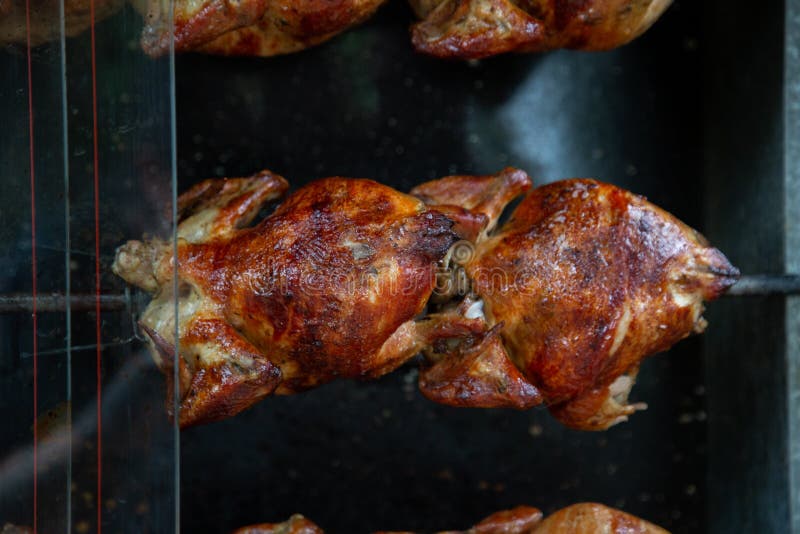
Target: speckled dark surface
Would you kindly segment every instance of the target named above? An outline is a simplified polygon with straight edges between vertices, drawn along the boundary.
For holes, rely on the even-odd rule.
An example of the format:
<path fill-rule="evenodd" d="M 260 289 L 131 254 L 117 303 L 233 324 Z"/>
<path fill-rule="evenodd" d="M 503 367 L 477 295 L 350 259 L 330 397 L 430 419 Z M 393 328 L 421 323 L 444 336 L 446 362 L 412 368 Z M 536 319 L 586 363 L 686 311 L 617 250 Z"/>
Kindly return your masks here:
<path fill-rule="evenodd" d="M 678 2 L 646 36 L 621 50 L 605 53 L 558 52 L 538 55 L 501 57 L 470 65 L 438 61 L 413 54 L 406 34 L 411 12 L 396 1 L 366 25 L 315 49 L 286 57 L 257 60 L 182 55 L 177 63 L 179 181 L 183 187 L 208 176 L 247 174 L 264 166 L 285 175 L 295 187 L 313 178 L 330 175 L 370 177 L 405 190 L 418 182 L 450 173 L 484 173 L 509 165 L 524 168 L 539 182 L 574 176 L 589 176 L 619 184 L 643 194 L 690 223 L 702 228 L 701 135 L 701 15 L 692 2 Z M 423 530 L 464 527 L 496 510 L 524 503 L 538 506 L 548 512 L 574 502 L 592 500 L 623 508 L 678 532 L 705 531 L 706 435 L 702 338 L 692 338 L 645 363 L 632 398 L 649 402 L 649 410 L 604 433 L 582 433 L 561 428 L 542 409 L 525 412 L 447 409 L 428 402 L 417 392 L 413 367 L 407 367 L 373 384 L 335 383 L 293 398 L 271 398 L 235 419 L 182 432 L 182 524 L 186 532 L 221 532 L 246 523 L 280 519 L 301 511 L 333 533 L 359 533 L 381 528 Z"/>

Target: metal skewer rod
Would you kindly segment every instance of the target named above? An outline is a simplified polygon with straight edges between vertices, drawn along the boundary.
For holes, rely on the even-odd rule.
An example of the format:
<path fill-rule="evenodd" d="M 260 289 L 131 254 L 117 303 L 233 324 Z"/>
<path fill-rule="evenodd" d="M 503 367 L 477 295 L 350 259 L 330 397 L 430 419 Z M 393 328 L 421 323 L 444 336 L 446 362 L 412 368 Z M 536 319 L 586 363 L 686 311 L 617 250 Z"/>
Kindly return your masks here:
<path fill-rule="evenodd" d="M 800 275 L 794 274 L 787 274 L 783 275 L 748 275 L 742 276 L 738 282 L 728 290 L 725 296 L 759 296 L 782 295 L 796 295 L 800 294 Z"/>
<path fill-rule="evenodd" d="M 745 275 L 724 295 L 730 297 L 784 295 L 800 295 L 800 275 L 792 274 L 784 275 Z M 25 294 L 8 294 L 0 296 L 0 314 L 29 313 L 33 311 L 33 296 Z M 62 312 L 66 310 L 67 304 L 67 298 L 60 294 L 37 295 L 37 312 L 43 313 L 50 312 Z M 99 298 L 102 311 L 119 311 L 130 307 L 131 301 L 130 296 L 126 294 L 101 294 Z M 93 294 L 74 294 L 69 297 L 69 304 L 72 311 L 94 311 L 97 297 Z"/>
<path fill-rule="evenodd" d="M 33 312 L 33 296 L 24 294 L 9 294 L 0 296 L 0 314 Z M 67 298 L 60 294 L 37 295 L 36 302 L 37 312 L 64 312 L 67 307 Z M 130 301 L 128 294 L 100 294 L 100 300 L 101 308 L 105 311 L 115 311 L 127 309 Z M 97 299 L 95 294 L 74 294 L 69 297 L 69 307 L 74 311 L 94 311 Z"/>

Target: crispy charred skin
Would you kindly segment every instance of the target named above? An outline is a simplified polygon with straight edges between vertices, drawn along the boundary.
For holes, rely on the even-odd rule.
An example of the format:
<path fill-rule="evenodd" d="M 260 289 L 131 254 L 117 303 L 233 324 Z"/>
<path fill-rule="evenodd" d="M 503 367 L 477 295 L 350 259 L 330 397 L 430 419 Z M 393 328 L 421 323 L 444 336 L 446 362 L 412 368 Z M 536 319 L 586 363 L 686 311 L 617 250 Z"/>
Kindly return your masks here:
<path fill-rule="evenodd" d="M 503 211 L 509 203 L 530 188 L 531 180 L 525 172 L 515 168 L 507 168 L 494 175 L 473 176 L 455 175 L 424 183 L 412 189 L 410 193 L 430 205 L 435 205 L 439 211 L 456 212 L 456 208 L 463 209 L 475 218 L 482 216 L 485 220 L 481 226 L 475 225 L 477 230 L 462 237 L 471 241 L 482 241 L 488 233 L 494 230 Z"/>
<path fill-rule="evenodd" d="M 317 0 L 302 2 L 291 0 L 284 0 L 270 4 L 264 16 L 254 24 L 225 33 L 201 46 L 200 51 L 213 54 L 228 55 L 270 56 L 294 52 L 322 43 L 342 32 L 363 22 L 376 11 L 385 0 Z"/>
<path fill-rule="evenodd" d="M 555 416 L 568 426 L 584 429 L 603 429 L 628 417 L 636 408 L 625 401 L 642 358 L 667 349 L 682 338 L 704 329 L 702 301 L 716 298 L 737 280 L 738 272 L 719 251 L 709 246 L 704 238 L 667 213 L 635 195 L 615 187 L 590 180 L 569 180 L 537 188 L 523 200 L 501 231 L 481 245 L 475 259 L 466 267 L 478 295 L 483 299 L 489 324 L 504 322 L 503 337 L 512 359 L 544 396 Z"/>
<path fill-rule="evenodd" d="M 175 5 L 174 23 L 175 51 L 199 50 L 215 54 L 268 56 L 293 52 L 318 44 L 367 19 L 385 0 L 279 0 L 275 1 L 257 0 L 210 0 L 200 1 L 178 0 Z M 140 11 L 145 13 L 147 24 L 142 35 L 142 44 L 144 51 L 154 57 L 169 51 L 169 36 L 167 24 L 167 13 L 162 12 L 162 4 L 156 0 L 137 0 Z"/>
<path fill-rule="evenodd" d="M 600 532 L 618 534 L 669 534 L 666 530 L 648 522 L 631 515 L 603 505 L 594 503 L 581 503 L 559 510 L 546 518 L 536 528 L 530 531 L 534 534 L 560 534 L 564 533 L 577 534 L 594 534 Z"/>
<path fill-rule="evenodd" d="M 340 378 L 374 378 L 394 369 L 426 347 L 414 318 L 422 311 L 434 287 L 437 264 L 457 238 L 451 230 L 452 221 L 415 198 L 368 180 L 329 178 L 312 183 L 287 198 L 274 213 L 253 228 L 244 228 L 265 201 L 279 197 L 286 188 L 285 180 L 266 172 L 250 178 L 203 182 L 179 198 L 178 209 L 184 215 L 178 229 L 179 372 L 181 401 L 180 424 L 185 426 L 229 417 L 272 393 L 291 394 Z M 125 279 L 157 294 L 140 321 L 153 342 L 154 354 L 170 379 L 175 359 L 172 246 L 158 241 L 146 243 L 132 241 L 119 249 L 113 270 Z"/>
<path fill-rule="evenodd" d="M 537 527 L 540 523 L 543 515 L 539 509 L 528 506 L 518 506 L 513 509 L 497 512 L 486 518 L 468 530 L 460 531 L 447 531 L 436 533 L 439 534 L 529 534 L 535 532 Z M 398 532 L 380 531 L 372 534 L 415 534 L 409 531 Z"/>
<path fill-rule="evenodd" d="M 412 27 L 412 41 L 417 51 L 440 57 L 467 59 L 485 57 L 506 52 L 534 52 L 563 48 L 590 50 L 606 50 L 625 44 L 647 30 L 669 5 L 670 0 L 409 0 L 422 21 Z"/>
<path fill-rule="evenodd" d="M 509 368 L 500 354 L 505 354 L 561 423 L 576 429 L 601 430 L 619 422 L 644 405 L 626 403 L 642 358 L 667 349 L 690 333 L 703 331 L 702 302 L 714 299 L 736 282 L 739 272 L 699 234 L 669 214 L 627 191 L 591 180 L 566 180 L 532 190 L 514 211 L 509 222 L 492 234 L 480 234 L 473 252 L 461 260 L 473 292 L 472 317 L 485 320 L 484 332 L 497 332 L 503 343 L 484 344 L 485 354 L 475 354 L 475 334 L 466 341 L 467 351 L 459 346 L 444 358 L 431 358 L 431 367 L 420 374 L 420 386 L 428 398 L 454 406 L 490 406 L 485 396 L 475 395 L 472 402 L 466 386 L 444 387 L 443 376 L 456 386 L 455 374 L 463 381 L 489 380 L 498 369 Z M 419 186 L 413 191 L 432 205 L 471 205 L 494 221 L 512 196 L 497 190 L 525 190 L 527 177 L 509 169 L 495 176 L 467 182 L 476 187 L 459 187 L 459 181 L 451 178 Z M 481 186 L 505 201 L 487 209 L 479 190 Z M 524 393 L 516 407 L 526 407 L 536 403 L 536 397 Z M 509 395 L 495 406 L 514 406 Z M 492 365 L 474 364 L 492 361 Z"/>
<path fill-rule="evenodd" d="M 156 57 L 168 52 L 170 45 L 170 38 L 174 35 L 174 51 L 179 52 L 195 49 L 230 31 L 258 23 L 266 13 L 268 0 L 203 0 L 199 1 L 180 0 L 175 2 L 173 18 L 174 27 L 171 36 L 169 25 L 169 14 L 160 0 L 134 0 L 134 4 L 146 19 L 141 38 L 141 46 L 147 54 Z"/>
<path fill-rule="evenodd" d="M 226 318 L 248 338 L 255 341 L 283 371 L 283 381 L 277 393 L 294 393 L 338 377 L 365 378 L 380 376 L 404 362 L 381 352 L 381 347 L 400 326 L 421 312 L 433 288 L 435 265 L 456 238 L 450 230 L 452 223 L 442 215 L 426 210 L 423 203 L 372 181 L 334 178 L 317 182 L 293 194 L 264 223 L 226 242 L 184 246 L 178 251 L 185 277 L 210 297 L 223 304 Z"/>
<path fill-rule="evenodd" d="M 432 357 L 429 364 L 421 369 L 419 381 L 420 390 L 429 400 L 453 406 L 526 409 L 541 404 L 543 399 L 539 391 L 522 374 L 509 359 L 499 334 L 503 325 L 499 324 L 495 328 L 476 338 L 473 344 L 466 344 L 438 359 Z"/>
<path fill-rule="evenodd" d="M 645 31 L 669 5 L 670 0 L 409 0 L 422 21 L 411 28 L 412 45 L 420 52 L 446 58 L 474 59 L 511 51 L 532 52 L 561 48 L 604 50 L 625 44 Z M 271 56 L 295 52 L 321 43 L 369 18 L 385 0 L 177 0 L 174 7 L 174 26 L 170 34 L 168 4 L 159 0 L 131 0 L 132 5 L 146 18 L 141 40 L 142 49 L 153 57 L 168 53 L 173 36 L 175 52 L 195 51 L 223 55 Z M 38 15 L 32 22 L 30 39 L 33 46 L 59 38 L 58 3 L 51 0 L 34 0 L 32 8 Z M 0 42 L 26 43 L 25 2 L 18 0 L 0 0 Z M 66 34 L 71 37 L 85 30 L 90 24 L 89 2 L 82 0 L 67 0 L 65 7 Z M 95 20 L 99 21 L 123 5 L 123 0 L 101 1 L 95 2 Z"/>
<path fill-rule="evenodd" d="M 558 511 L 544 519 L 541 511 L 536 508 L 528 506 L 519 506 L 510 510 L 498 512 L 488 517 L 473 527 L 463 531 L 445 531 L 437 534 L 591 534 L 599 533 L 618 534 L 668 534 L 666 530 L 636 517 L 610 507 L 594 503 L 583 503 L 573 505 Z M 238 530 L 231 534 L 324 534 L 321 529 L 300 515 L 295 515 L 286 523 L 256 525 Z M 409 531 L 398 532 L 379 531 L 373 534 L 415 534 Z"/>

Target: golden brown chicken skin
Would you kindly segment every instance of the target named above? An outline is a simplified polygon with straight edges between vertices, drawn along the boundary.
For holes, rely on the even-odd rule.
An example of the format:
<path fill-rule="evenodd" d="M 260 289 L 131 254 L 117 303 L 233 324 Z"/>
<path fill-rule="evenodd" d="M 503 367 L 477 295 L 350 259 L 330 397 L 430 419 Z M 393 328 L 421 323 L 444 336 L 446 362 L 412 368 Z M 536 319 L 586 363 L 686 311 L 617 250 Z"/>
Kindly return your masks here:
<path fill-rule="evenodd" d="M 184 426 L 230 417 L 269 394 L 292 394 L 338 378 L 373 378 L 389 372 L 419 352 L 421 340 L 415 318 L 422 311 L 434 288 L 436 265 L 457 238 L 451 230 L 452 221 L 415 198 L 368 180 L 330 178 L 315 182 L 290 195 L 271 215 L 253 228 L 244 228 L 265 201 L 276 198 L 288 187 L 283 179 L 267 172 L 250 178 L 206 181 L 180 198 L 179 209 L 189 215 L 178 225 L 179 317 L 180 424 Z M 174 353 L 174 320 L 172 244 L 132 241 L 119 248 L 113 270 L 123 278 L 156 294 L 140 322 L 153 341 L 157 359 L 170 378 Z"/>
<path fill-rule="evenodd" d="M 625 44 L 645 31 L 666 9 L 671 0 L 410 0 L 412 7 L 422 20 L 411 28 L 412 43 L 417 51 L 434 56 L 465 59 L 481 58 L 511 51 L 533 52 L 563 48 L 605 50 Z M 142 49 L 152 57 L 168 53 L 172 37 L 176 52 L 195 51 L 223 55 L 270 56 L 295 52 L 321 43 L 369 18 L 386 0 L 175 0 L 171 30 L 169 4 L 158 0 L 130 0 L 146 21 L 141 38 Z M 34 17 L 31 26 L 31 43 L 35 45 L 58 38 L 60 34 L 58 3 L 51 0 L 33 0 Z M 0 0 L 0 42 L 27 42 L 24 0 Z M 76 35 L 90 26 L 89 3 L 84 0 L 67 0 L 65 6 L 66 36 Z M 122 5 L 122 0 L 108 1 L 97 0 L 95 20 L 99 21 Z"/>
<path fill-rule="evenodd" d="M 411 0 L 411 5 L 422 20 L 411 28 L 412 43 L 417 51 L 434 56 L 465 59 L 481 58 L 511 51 L 534 52 L 563 48 L 590 50 L 606 50 L 625 44 L 647 30 L 670 4 L 669 0 L 442 0 Z M 226 0 L 208 0 L 201 2 L 179 1 L 176 6 L 175 25 L 176 51 L 194 50 L 223 55 L 247 55 L 268 56 L 293 52 L 318 44 L 368 19 L 384 0 L 313 0 L 306 2 L 281 0 L 276 3 L 254 0 L 231 3 Z M 167 50 L 169 35 L 159 28 L 157 13 L 160 5 L 154 1 L 149 9 L 148 24 L 143 35 L 143 47 L 149 53 L 157 55 Z"/>
<path fill-rule="evenodd" d="M 629 405 L 626 400 L 640 363 L 648 355 L 663 351 L 685 337 L 703 330 L 706 324 L 702 318 L 703 302 L 716 298 L 736 281 L 739 273 L 722 254 L 695 231 L 641 197 L 611 185 L 589 180 L 565 180 L 533 189 L 515 209 L 509 221 L 496 232 L 479 237 L 473 252 L 461 260 L 472 290 L 462 305 L 464 321 L 485 320 L 485 334 L 468 339 L 462 347 L 439 354 L 427 351 L 432 364 L 419 375 L 423 394 L 435 401 L 456 406 L 492 406 L 484 395 L 474 405 L 469 390 L 484 377 L 483 389 L 527 391 L 511 371 L 498 379 L 499 362 L 510 360 L 562 423 L 576 429 L 601 430 L 621 421 L 643 405 Z M 422 185 L 411 191 L 432 205 L 466 203 L 480 208 L 486 205 L 474 188 L 460 188 L 458 176 Z M 529 178 L 510 168 L 494 177 L 469 178 L 476 187 L 483 183 L 488 198 L 498 198 L 498 187 L 518 192 Z M 535 395 L 524 394 L 516 408 L 536 404 Z M 499 214 L 497 207 L 485 213 L 494 221 Z M 497 406 L 514 406 L 511 398 L 504 398 Z M 452 377 L 460 376 L 464 384 L 456 384 Z"/>
<path fill-rule="evenodd" d="M 295 514 L 288 520 L 282 523 L 268 523 L 253 525 L 235 530 L 232 534 L 324 534 L 324 532 L 315 524 L 301 515 Z"/>
<path fill-rule="evenodd" d="M 176 0 L 174 12 L 174 45 L 177 52 L 194 50 L 223 55 L 240 55 L 269 56 L 294 52 L 320 43 L 349 28 L 362 22 L 374 13 L 385 0 L 240 0 Z M 157 56 L 169 51 L 168 13 L 164 12 L 162 3 L 157 0 L 133 0 L 145 17 L 146 23 L 142 36 L 142 48 L 150 55 Z"/>
<path fill-rule="evenodd" d="M 543 519 L 543 514 L 539 509 L 528 506 L 521 506 L 493 514 L 473 527 L 466 530 L 440 532 L 437 534 L 594 534 L 598 533 L 615 534 L 669 534 L 666 530 L 646 521 L 616 509 L 594 503 L 580 503 L 564 508 Z M 237 530 L 231 534 L 324 534 L 322 530 L 312 522 L 300 515 L 295 515 L 284 523 L 255 525 Z M 415 534 L 409 531 L 396 532 L 380 531 L 373 534 Z"/>
<path fill-rule="evenodd" d="M 619 510 L 596 503 L 583 503 L 570 506 L 553 513 L 542 521 L 536 528 L 532 530 L 530 534 L 594 534 L 598 533 L 621 534 L 669 534 L 666 530 L 653 524 Z M 498 530 L 497 534 L 503 533 Z M 524 529 L 520 534 L 525 533 Z"/>
<path fill-rule="evenodd" d="M 587 50 L 607 50 L 627 43 L 648 29 L 670 4 L 670 0 L 409 0 L 421 21 L 412 27 L 412 41 L 417 51 L 440 57 L 467 59 L 481 58 L 507 52 L 535 52 L 564 48 Z"/>

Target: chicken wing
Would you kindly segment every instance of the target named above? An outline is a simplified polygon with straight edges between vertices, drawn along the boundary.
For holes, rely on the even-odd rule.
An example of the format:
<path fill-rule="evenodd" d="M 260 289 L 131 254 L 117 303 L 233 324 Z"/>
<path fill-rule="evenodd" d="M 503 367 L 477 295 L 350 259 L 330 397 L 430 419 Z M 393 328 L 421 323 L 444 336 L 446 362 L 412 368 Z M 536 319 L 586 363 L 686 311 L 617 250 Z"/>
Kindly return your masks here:
<path fill-rule="evenodd" d="M 579 2 L 563 0 L 410 0 L 412 6 L 422 20 L 411 28 L 412 43 L 417 51 L 435 56 L 465 59 L 480 58 L 511 51 L 533 52 L 562 48 L 605 50 L 625 44 L 648 29 L 668 6 L 671 0 L 583 0 Z M 268 56 L 292 52 L 318 44 L 365 20 L 382 4 L 384 0 L 317 0 L 301 3 L 291 0 L 272 2 L 254 0 L 232 3 L 227 0 L 209 0 L 199 3 L 177 0 L 175 14 L 175 46 L 177 51 L 194 49 L 213 54 Z M 142 41 L 145 51 L 155 56 L 167 50 L 169 36 L 159 21 L 160 4 L 159 0 L 150 0 L 148 22 Z"/>

